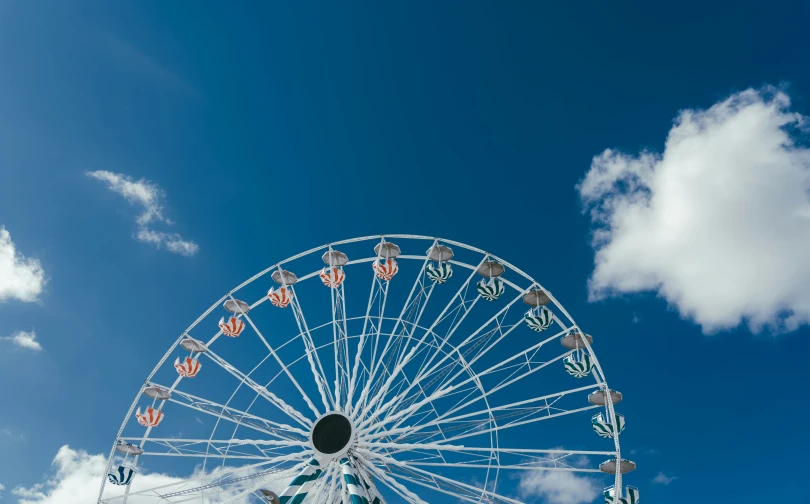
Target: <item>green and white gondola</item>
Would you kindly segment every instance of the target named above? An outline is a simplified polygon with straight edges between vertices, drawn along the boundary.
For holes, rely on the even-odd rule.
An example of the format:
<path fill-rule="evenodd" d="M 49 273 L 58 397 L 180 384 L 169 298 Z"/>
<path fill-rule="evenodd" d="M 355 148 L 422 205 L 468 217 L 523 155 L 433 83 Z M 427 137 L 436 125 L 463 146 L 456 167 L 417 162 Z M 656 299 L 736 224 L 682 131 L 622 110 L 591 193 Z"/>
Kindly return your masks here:
<path fill-rule="evenodd" d="M 477 289 L 482 298 L 488 301 L 496 301 L 504 292 L 504 282 L 498 278 L 491 278 L 488 280 L 481 280 L 477 285 Z"/>
<path fill-rule="evenodd" d="M 609 487 L 605 488 L 604 492 L 605 504 L 638 504 L 640 501 L 638 488 L 630 486 L 626 486 L 626 496 L 616 495 L 614 485 Z"/>
<path fill-rule="evenodd" d="M 311 488 L 322 473 L 319 462 L 315 458 L 311 458 L 298 475 L 292 481 L 289 485 L 279 496 L 279 500 L 280 504 L 301 504 L 305 499 Z"/>
<path fill-rule="evenodd" d="M 595 432 L 601 437 L 606 438 L 613 438 L 615 429 L 613 424 L 607 421 L 603 413 L 600 413 L 592 417 L 592 425 Z M 624 416 L 620 414 L 616 414 L 615 417 L 616 425 L 618 428 L 618 433 L 621 433 L 625 427 L 625 421 Z"/>
<path fill-rule="evenodd" d="M 428 265 L 426 269 L 426 273 L 429 279 L 435 283 L 439 284 L 443 284 L 452 276 L 453 272 L 451 265 L 448 263 L 440 263 L 435 266 L 431 264 Z"/>
<path fill-rule="evenodd" d="M 124 486 L 129 485 L 131 482 L 135 472 L 133 468 L 121 465 L 114 469 L 107 475 L 109 482 L 115 485 Z"/>
<path fill-rule="evenodd" d="M 542 332 L 549 328 L 553 321 L 553 314 L 548 308 L 544 307 L 530 309 L 524 316 L 524 318 L 529 328 L 537 332 Z"/>
<path fill-rule="evenodd" d="M 590 375 L 592 370 L 594 367 L 594 361 L 589 353 L 580 351 L 571 354 L 563 360 L 565 369 L 570 375 L 576 378 L 584 378 Z"/>
<path fill-rule="evenodd" d="M 368 499 L 363 494 L 362 488 L 348 458 L 344 457 L 340 462 L 345 484 L 349 494 L 351 504 L 369 504 Z"/>

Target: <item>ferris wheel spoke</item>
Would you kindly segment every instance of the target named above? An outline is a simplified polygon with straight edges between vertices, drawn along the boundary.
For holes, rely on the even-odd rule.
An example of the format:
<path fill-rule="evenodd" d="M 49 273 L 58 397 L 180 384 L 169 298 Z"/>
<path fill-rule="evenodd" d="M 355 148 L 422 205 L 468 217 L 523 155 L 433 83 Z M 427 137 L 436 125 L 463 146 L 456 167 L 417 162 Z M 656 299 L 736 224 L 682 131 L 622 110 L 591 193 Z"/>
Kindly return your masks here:
<path fill-rule="evenodd" d="M 255 415 L 205 399 L 200 398 L 182 391 L 174 390 L 168 402 L 182 406 L 207 415 L 213 416 L 219 419 L 246 426 L 251 429 L 274 437 L 281 440 L 297 441 L 307 439 L 308 432 L 292 426 L 271 421 Z M 149 384 L 164 388 L 160 385 L 150 381 Z"/>
<path fill-rule="evenodd" d="M 326 412 L 337 406 L 329 388 L 327 384 L 326 376 L 319 358 L 312 336 L 308 327 L 298 298 L 294 292 L 294 286 L 289 286 L 293 293 L 290 304 L 304 344 L 306 355 L 310 365 L 312 373 L 321 396 Z"/>
<path fill-rule="evenodd" d="M 385 309 L 387 302 L 387 295 L 390 282 L 381 280 L 374 271 L 372 283 L 372 291 L 370 297 L 370 303 L 363 329 L 363 335 L 372 334 L 373 343 L 370 360 L 371 366 L 371 372 L 362 390 L 357 402 L 358 407 L 355 413 L 355 419 L 360 418 L 366 409 L 369 398 L 370 387 L 374 384 L 374 376 L 377 368 L 380 335 L 383 322 L 385 319 Z M 371 317 L 371 309 L 376 298 L 377 312 L 376 317 Z"/>
<path fill-rule="evenodd" d="M 355 452 L 354 455 L 370 473 L 377 477 L 378 481 L 380 481 L 396 493 L 407 501 L 416 504 L 428 504 L 415 493 L 391 477 L 384 471 L 380 469 L 372 462 L 361 453 Z"/>
<path fill-rule="evenodd" d="M 529 362 L 528 356 L 547 343 L 560 336 L 556 334 L 482 371 L 467 378 L 456 384 L 451 383 L 465 373 L 469 374 L 469 363 L 450 378 L 437 387 L 438 391 L 451 391 L 471 383 L 475 383 L 482 377 L 494 374 L 507 369 L 515 363 L 520 363 L 524 369 Z M 568 351 L 549 361 L 537 364 L 533 367 L 529 365 L 529 369 L 518 376 L 503 381 L 471 402 L 477 402 L 514 383 L 519 381 L 564 358 L 572 352 Z M 424 405 L 425 401 L 423 400 L 414 404 L 398 413 L 386 418 L 376 427 L 379 431 L 385 424 L 395 420 L 394 428 L 398 427 L 407 421 L 409 415 L 417 411 Z M 446 411 L 445 416 L 452 414 L 461 409 L 458 404 Z M 464 403 L 464 408 L 472 403 Z M 419 398 L 415 394 L 412 398 Z"/>
<path fill-rule="evenodd" d="M 312 421 L 307 418 L 294 408 L 263 386 L 257 383 L 251 378 L 242 372 L 209 349 L 204 355 L 237 379 L 239 380 L 281 411 L 297 422 L 307 430 L 311 427 Z"/>
<path fill-rule="evenodd" d="M 484 329 L 494 324 L 493 330 L 501 334 L 497 341 L 501 340 L 519 325 L 519 323 L 511 325 L 504 332 L 503 327 L 503 322 L 511 309 L 516 302 L 522 299 L 522 294 L 512 300 L 498 312 L 473 332 L 456 347 L 454 352 L 448 352 L 435 364 L 431 367 L 429 367 L 435 358 L 439 355 L 438 351 L 433 354 L 431 358 L 423 367 L 429 369 L 420 371 L 415 379 L 417 381 L 436 372 L 446 360 L 452 357 L 455 352 L 461 355 L 461 348 L 463 348 L 471 342 L 477 339 Z M 474 358 L 467 364 L 472 365 L 483 353 Z M 443 340 L 441 349 L 450 337 Z M 493 343 L 489 348 L 495 345 Z"/>
<path fill-rule="evenodd" d="M 316 418 L 321 415 L 319 411 L 293 375 L 274 349 L 268 342 L 262 333 L 247 314 L 243 314 L 244 319 L 248 321 L 248 323 L 276 361 L 281 367 L 282 370 L 285 374 L 292 382 L 310 409 L 315 415 Z M 232 295 L 230 300 L 233 300 Z"/>
<path fill-rule="evenodd" d="M 448 359 L 453 355 L 453 352 L 448 352 L 432 367 L 430 367 L 432 362 L 442 353 L 441 350 L 469 311 L 468 309 L 457 323 L 456 323 L 442 340 L 439 346 L 421 366 L 412 382 L 400 396 L 400 400 L 393 402 L 393 406 L 396 410 L 404 401 L 412 400 L 411 396 L 405 399 L 408 393 L 425 377 L 433 373 Z M 506 314 L 511 306 L 522 297 L 518 296 L 464 340 L 460 346 L 462 346 L 479 335 L 490 324 L 495 323 L 496 327 L 500 327 L 499 318 Z M 416 344 L 421 345 L 424 341 L 424 337 Z M 466 282 L 468 283 L 472 280 L 473 276 L 471 275 Z M 481 295 L 477 295 L 473 303 L 479 299 Z M 511 327 L 506 333 L 511 332 Z M 461 291 L 456 295 L 459 296 Z"/>
<path fill-rule="evenodd" d="M 381 352 L 379 356 L 374 355 L 372 359 L 372 371 L 368 382 L 370 386 L 361 397 L 365 400 L 377 391 L 381 382 L 374 380 L 381 365 L 384 370 L 388 370 L 391 362 L 397 351 L 406 339 L 410 339 L 416 329 L 433 292 L 435 284 L 427 286 L 424 281 L 424 271 L 429 259 L 425 258 L 407 299 Z M 379 341 L 379 329 L 376 336 Z M 381 327 L 382 321 L 378 323 Z"/>
<path fill-rule="evenodd" d="M 426 471 L 401 462 L 388 456 L 366 452 L 364 456 L 372 456 L 374 460 L 381 462 L 387 467 L 392 475 L 401 479 L 405 479 L 413 483 L 472 502 L 481 502 L 482 497 L 486 497 L 487 502 L 498 503 L 523 504 L 518 501 L 481 488 L 478 488 L 444 476 Z"/>
<path fill-rule="evenodd" d="M 346 324 L 347 314 L 345 304 L 346 303 L 344 286 L 342 282 L 340 285 L 334 288 L 330 288 L 330 294 L 332 309 L 332 321 L 335 371 L 334 396 L 338 409 L 344 404 L 341 399 L 348 398 L 348 390 L 350 378 L 350 371 L 348 341 L 348 336 Z"/>
<path fill-rule="evenodd" d="M 500 432 L 507 429 L 548 420 L 595 409 L 604 407 L 599 405 L 592 405 L 590 406 L 569 410 L 559 410 L 555 413 L 551 413 L 549 409 L 545 408 L 541 408 L 521 413 L 521 417 L 517 420 L 513 420 L 507 423 L 499 424 L 495 427 L 483 428 L 478 427 L 469 429 L 473 432 L 467 432 L 433 442 L 440 443 L 448 443 L 474 436 L 478 436 L 488 434 L 494 432 Z M 500 418 L 495 418 L 486 421 L 487 424 L 499 420 L 511 418 L 511 413 Z M 403 436 L 407 432 L 400 432 L 400 439 L 406 439 L 413 435 Z M 428 433 L 426 439 L 433 437 L 438 433 Z M 543 416 L 537 416 L 543 412 L 548 413 Z"/>
<path fill-rule="evenodd" d="M 478 396 L 469 399 L 465 398 L 455 404 L 433 422 L 438 423 L 450 416 L 496 393 L 502 389 L 540 370 L 557 362 L 568 354 L 567 353 L 559 357 L 539 364 L 516 377 L 513 376 L 509 379 L 502 381 L 497 385 Z M 548 400 L 584 390 L 592 390 L 600 387 L 600 383 L 595 383 L 586 386 L 517 402 L 507 406 L 502 406 L 494 408 L 488 407 L 479 414 L 489 411 L 492 412 L 510 407 L 515 407 L 542 400 Z M 473 415 L 467 414 L 460 417 L 455 417 L 456 419 Z M 394 426 L 397 427 L 405 422 L 399 422 Z"/>
<path fill-rule="evenodd" d="M 169 449 L 171 452 L 144 452 L 142 455 L 203 457 L 220 458 L 237 454 L 243 458 L 256 458 L 273 461 L 296 460 L 306 457 L 309 446 L 305 441 L 284 441 L 249 439 L 212 440 L 198 439 L 164 438 L 150 438 L 150 443 Z M 137 441 L 139 438 L 120 438 L 125 441 Z M 279 454 L 273 452 L 286 448 L 287 453 Z M 250 452 L 243 451 L 239 448 L 254 448 Z M 299 450 L 292 453 L 289 451 L 296 448 Z M 209 454 L 211 449 L 217 454 Z"/>
<path fill-rule="evenodd" d="M 414 356 L 416 352 L 424 343 L 428 336 L 436 337 L 435 330 L 440 323 L 452 317 L 450 326 L 445 337 L 445 341 L 450 337 L 471 310 L 478 298 L 477 294 L 471 302 L 467 295 L 471 283 L 476 273 L 474 269 L 470 275 L 436 318 L 429 328 L 425 329 L 423 335 L 420 340 L 412 346 L 410 350 L 403 351 L 392 371 L 389 372 L 388 378 L 380 387 L 373 399 L 368 402 L 372 405 L 378 404 L 380 397 L 384 397 L 390 387 L 391 383 Z M 366 390 L 375 384 L 373 371 L 372 376 L 367 384 Z M 367 409 L 363 411 L 363 415 L 374 414 Z M 419 312 L 420 319 L 427 301 Z M 412 325 L 415 332 L 418 321 Z M 434 284 L 429 288 L 431 293 L 436 284 Z M 419 278 L 424 274 L 424 264 Z M 369 391 L 364 391 L 365 396 L 369 395 Z M 362 420 L 362 414 L 357 420 Z M 414 381 L 418 381 L 418 374 Z"/>

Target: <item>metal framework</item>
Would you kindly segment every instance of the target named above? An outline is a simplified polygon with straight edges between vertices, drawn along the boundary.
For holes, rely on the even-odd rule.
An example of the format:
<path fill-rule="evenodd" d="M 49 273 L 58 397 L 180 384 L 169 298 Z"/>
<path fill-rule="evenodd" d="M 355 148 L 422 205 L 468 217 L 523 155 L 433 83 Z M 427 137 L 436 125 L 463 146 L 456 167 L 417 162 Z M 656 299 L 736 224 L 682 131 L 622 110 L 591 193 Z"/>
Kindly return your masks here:
<path fill-rule="evenodd" d="M 106 473 L 123 462 L 137 471 L 130 485 L 114 486 L 102 481 L 98 503 L 157 502 L 267 502 L 262 489 L 297 491 L 311 503 L 368 502 L 444 502 L 448 496 L 470 503 L 523 503 L 520 482 L 531 473 L 549 471 L 600 473 L 599 463 L 605 459 L 622 461 L 618 428 L 608 442 L 590 432 L 590 410 L 602 408 L 608 419 L 615 419 L 612 395 L 588 337 L 581 350 L 559 345 L 560 339 L 581 329 L 547 289 L 517 267 L 485 251 L 449 240 L 413 235 L 380 235 L 341 241 L 306 251 L 280 262 L 255 275 L 218 300 L 181 334 L 148 376 L 126 415 L 109 456 Z M 163 383 L 172 355 L 183 355 L 179 344 L 193 334 L 206 344 L 206 351 L 192 355 L 204 365 L 193 385 L 203 384 L 207 373 L 220 377 L 202 394 L 189 392 L 187 376 Z M 206 417 L 214 426 L 208 438 L 163 432 L 163 425 L 141 427 L 133 420 L 135 408 L 146 404 L 169 416 Z M 312 432 L 320 417 L 337 411 L 351 421 L 352 437 L 334 457 L 316 452 Z M 158 461 L 189 461 L 197 467 L 192 476 L 150 489 L 138 485 L 139 477 Z M 554 321 L 548 331 L 537 333 L 526 328 L 524 294 L 538 288 L 547 294 Z M 501 278 L 506 292 L 492 303 L 484 299 L 475 285 L 484 261 L 496 261 L 507 269 Z M 232 315 L 245 323 L 244 331 L 235 342 L 209 321 L 224 313 L 223 302 L 249 301 L 249 310 Z M 425 273 L 432 261 L 425 249 L 439 245 L 452 247 L 456 256 L 446 261 L 454 271 L 447 283 L 434 283 Z M 594 365 L 586 379 L 576 380 L 565 374 L 562 359 L 581 351 L 589 353 Z M 392 279 L 378 274 L 376 265 L 385 261 L 385 243 L 396 243 L 403 251 L 396 259 L 400 271 Z M 257 286 L 287 289 L 292 296 L 286 309 L 273 307 L 264 294 L 257 299 Z M 233 347 L 250 340 L 254 365 L 243 371 L 234 359 Z M 339 285 L 304 288 L 318 282 L 323 266 L 346 273 Z M 309 470 L 305 491 L 287 486 L 317 454 L 320 467 Z M 166 399 L 147 399 L 143 394 L 148 387 L 160 387 L 171 395 Z M 623 468 L 619 462 L 609 482 L 621 489 Z M 605 391 L 606 405 L 589 403 L 589 393 Z M 120 442 L 137 446 L 141 452 L 121 456 Z M 337 251 L 349 253 L 346 264 L 334 266 Z M 362 284 L 369 286 L 367 302 L 356 294 Z M 582 435 L 570 442 L 570 430 L 581 429 Z M 234 385 L 230 396 L 222 392 L 227 382 Z M 293 282 L 287 274 L 288 269 L 299 275 Z M 269 278 L 275 273 L 282 285 Z"/>

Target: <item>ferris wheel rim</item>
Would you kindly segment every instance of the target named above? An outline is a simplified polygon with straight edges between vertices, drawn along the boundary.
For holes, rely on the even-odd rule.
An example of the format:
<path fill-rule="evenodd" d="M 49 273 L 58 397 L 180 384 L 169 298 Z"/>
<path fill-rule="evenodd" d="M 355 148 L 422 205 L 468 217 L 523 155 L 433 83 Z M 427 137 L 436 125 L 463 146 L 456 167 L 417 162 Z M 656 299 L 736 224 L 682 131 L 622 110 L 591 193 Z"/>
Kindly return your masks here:
<path fill-rule="evenodd" d="M 144 390 L 152 380 L 156 372 L 162 367 L 184 338 L 203 320 L 227 300 L 234 300 L 234 295 L 247 286 L 272 272 L 281 270 L 283 265 L 326 249 L 331 251 L 335 246 L 366 241 L 393 239 L 418 240 L 451 245 L 480 254 L 485 258 L 490 258 L 501 263 L 530 283 L 529 288 L 537 287 L 547 294 L 551 302 L 570 323 L 570 329 L 580 329 L 574 319 L 556 299 L 550 291 L 532 277 L 502 258 L 486 251 L 457 241 L 421 235 L 388 234 L 367 236 L 338 241 L 316 247 L 290 257 L 263 270 L 231 290 L 200 315 L 173 343 L 149 375 L 145 383 L 141 388 L 126 415 L 116 438 L 116 443 L 120 439 L 125 426 L 131 418 L 134 410 Z M 585 339 L 585 347 L 593 357 L 596 383 L 591 389 L 599 387 L 609 390 L 605 376 L 600 364 L 588 341 Z M 616 452 L 592 452 L 596 453 L 611 453 L 618 460 L 622 460 L 618 436 L 614 436 Z M 429 257 L 416 255 L 400 255 L 397 259 L 420 260 L 428 261 Z M 474 269 L 475 266 L 456 260 L 448 260 L 449 263 L 468 269 Z M 374 261 L 374 256 L 347 262 L 347 265 Z M 606 407 L 614 415 L 611 394 L 607 394 Z M 107 462 L 107 473 L 112 465 L 115 448 L 114 444 Z M 301 332 L 285 341 L 278 349 L 300 338 Z M 507 280 L 507 285 L 520 293 L 527 291 Z M 298 281 L 309 279 L 317 274 L 317 270 L 301 277 Z M 264 297 L 251 306 L 251 310 L 268 300 Z M 335 323 L 331 321 L 311 329 L 313 331 Z M 621 476 L 617 467 L 616 485 L 620 487 Z M 169 390 L 174 390 L 182 378 L 177 378 Z M 151 428 L 148 428 L 143 439 L 148 441 Z M 104 487 L 104 481 L 98 498 L 101 503 Z M 305 357 L 301 356 L 288 366 L 298 362 Z M 217 334 L 210 342 L 211 345 L 221 334 Z M 347 336 L 347 339 L 359 338 L 359 335 Z M 328 342 L 318 348 L 324 348 L 330 346 Z M 240 381 L 237 389 L 243 385 L 245 381 Z M 561 321 L 557 319 L 561 326 L 565 328 Z M 260 366 L 259 363 L 250 373 Z M 575 452 L 571 450 L 562 450 L 566 452 Z M 277 374 L 270 383 L 279 376 Z M 232 400 L 233 394 L 226 404 Z M 364 318 L 358 316 L 352 319 Z M 393 334 L 386 336 L 391 338 Z M 235 429 L 239 428 L 238 423 Z"/>

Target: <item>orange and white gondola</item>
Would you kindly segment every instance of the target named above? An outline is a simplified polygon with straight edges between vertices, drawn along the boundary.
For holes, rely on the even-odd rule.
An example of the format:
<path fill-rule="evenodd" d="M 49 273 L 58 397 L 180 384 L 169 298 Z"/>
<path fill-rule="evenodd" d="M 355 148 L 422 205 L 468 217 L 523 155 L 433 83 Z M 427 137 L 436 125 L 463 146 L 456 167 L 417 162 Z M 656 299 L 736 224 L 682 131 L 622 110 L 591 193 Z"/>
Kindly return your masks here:
<path fill-rule="evenodd" d="M 227 321 L 223 316 L 220 320 L 218 324 L 221 330 L 223 335 L 234 338 L 238 338 L 245 328 L 245 322 L 239 318 L 231 316 Z"/>
<path fill-rule="evenodd" d="M 319 276 L 324 285 L 331 288 L 337 288 L 344 282 L 346 275 L 342 268 L 336 266 L 330 267 L 327 266 L 322 269 Z"/>
<path fill-rule="evenodd" d="M 136 412 L 136 418 L 139 424 L 145 427 L 157 427 L 161 422 L 165 416 L 163 412 L 153 407 L 147 407 L 145 411 L 141 413 L 141 408 L 139 407 Z"/>
<path fill-rule="evenodd" d="M 285 287 L 281 287 L 277 288 L 270 288 L 267 295 L 270 301 L 273 306 L 281 308 L 285 308 L 289 305 L 292 300 L 293 294 L 289 288 Z"/>
<path fill-rule="evenodd" d="M 181 377 L 188 378 L 195 378 L 201 369 L 202 365 L 198 360 L 191 357 L 187 357 L 182 360 L 178 357 L 174 362 L 174 366 L 177 372 Z"/>

